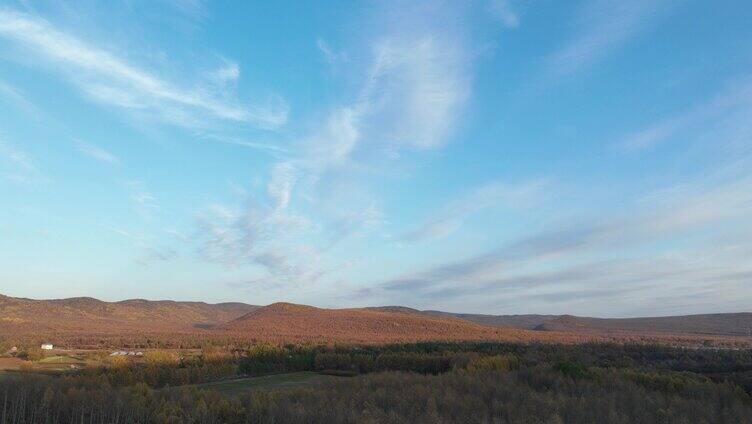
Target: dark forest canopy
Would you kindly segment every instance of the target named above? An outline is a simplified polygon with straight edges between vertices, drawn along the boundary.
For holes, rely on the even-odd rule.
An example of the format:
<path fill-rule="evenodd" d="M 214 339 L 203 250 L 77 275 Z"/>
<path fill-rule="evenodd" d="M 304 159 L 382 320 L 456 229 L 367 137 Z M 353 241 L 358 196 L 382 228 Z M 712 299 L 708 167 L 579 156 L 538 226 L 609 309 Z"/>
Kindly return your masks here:
<path fill-rule="evenodd" d="M 504 422 L 515 423 L 540 422 L 568 423 L 633 422 L 752 423 L 752 350 L 685 349 L 651 345 L 589 344 L 576 345 L 484 343 L 425 343 L 376 346 L 260 345 L 230 352 L 215 348 L 192 357 L 183 357 L 170 350 L 156 351 L 141 363 L 125 362 L 58 375 L 19 372 L 0 376 L 0 397 L 3 423 L 69 423 L 88 422 L 129 423 L 360 422 Z M 229 395 L 201 388 L 194 384 L 241 376 L 263 375 L 304 370 L 346 376 L 298 388 L 250 391 Z"/>

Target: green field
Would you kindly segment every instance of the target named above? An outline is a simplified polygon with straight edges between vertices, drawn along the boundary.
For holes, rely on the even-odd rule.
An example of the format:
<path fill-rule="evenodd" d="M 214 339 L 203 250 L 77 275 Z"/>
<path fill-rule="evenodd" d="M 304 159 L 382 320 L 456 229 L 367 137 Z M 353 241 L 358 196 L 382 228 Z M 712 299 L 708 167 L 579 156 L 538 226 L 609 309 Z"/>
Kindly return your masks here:
<path fill-rule="evenodd" d="M 39 360 L 38 363 L 43 364 L 82 364 L 85 362 L 80 359 L 67 356 L 57 355 L 55 356 L 49 356 Z"/>
<path fill-rule="evenodd" d="M 234 379 L 195 385 L 195 387 L 219 391 L 224 394 L 235 395 L 255 390 L 263 390 L 293 387 L 315 384 L 340 378 L 334 376 L 324 375 L 314 372 L 306 371 L 308 372 L 300 372 L 269 375 L 265 376 Z"/>

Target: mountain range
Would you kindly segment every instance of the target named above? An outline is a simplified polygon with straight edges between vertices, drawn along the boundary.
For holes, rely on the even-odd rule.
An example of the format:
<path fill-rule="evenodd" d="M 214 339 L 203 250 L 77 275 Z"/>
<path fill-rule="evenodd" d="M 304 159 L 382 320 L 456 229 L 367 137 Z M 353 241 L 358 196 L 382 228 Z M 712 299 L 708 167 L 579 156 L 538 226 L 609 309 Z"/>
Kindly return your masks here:
<path fill-rule="evenodd" d="M 24 334 L 34 332 L 58 332 L 74 334 L 109 333 L 201 333 L 206 332 L 244 334 L 263 340 L 341 340 L 382 342 L 406 340 L 457 340 L 461 339 L 528 340 L 545 340 L 559 337 L 563 334 L 589 336 L 616 336 L 625 334 L 666 335 L 752 336 L 752 313 L 732 313 L 640 318 L 595 318 L 566 315 L 490 315 L 453 313 L 431 310 L 424 311 L 400 306 L 330 309 L 286 303 L 275 303 L 264 307 L 237 302 L 212 304 L 202 302 L 156 301 L 138 299 L 110 302 L 85 297 L 45 300 L 17 298 L 0 295 L 0 334 Z"/>

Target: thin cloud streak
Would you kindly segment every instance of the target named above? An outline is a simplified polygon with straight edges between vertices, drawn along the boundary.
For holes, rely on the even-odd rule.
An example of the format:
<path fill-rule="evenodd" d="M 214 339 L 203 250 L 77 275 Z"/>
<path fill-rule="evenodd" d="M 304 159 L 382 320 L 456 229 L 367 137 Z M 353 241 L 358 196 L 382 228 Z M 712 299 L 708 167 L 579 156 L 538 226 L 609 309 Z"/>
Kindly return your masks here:
<path fill-rule="evenodd" d="M 188 90 L 182 89 L 106 51 L 59 30 L 45 20 L 23 13 L 0 7 L 0 35 L 59 65 L 67 66 L 69 75 L 83 91 L 96 100 L 127 109 L 157 111 L 166 119 L 176 123 L 184 119 L 186 114 L 199 113 L 223 120 L 251 123 L 266 127 L 278 127 L 287 121 L 287 108 L 283 105 L 273 110 L 257 106 L 245 106 L 221 100 L 201 90 Z"/>
<path fill-rule="evenodd" d="M 579 13 L 574 23 L 577 29 L 576 35 L 567 43 L 549 57 L 547 61 L 547 67 L 550 74 L 557 76 L 564 76 L 573 74 L 587 67 L 600 60 L 616 49 L 622 46 L 645 30 L 652 21 L 667 7 L 670 2 L 666 0 L 640 0 L 624 1 L 602 0 L 591 0 Z"/>
<path fill-rule="evenodd" d="M 448 236 L 461 228 L 465 220 L 474 214 L 488 208 L 499 207 L 511 209 L 521 209 L 531 207 L 541 195 L 542 188 L 546 183 L 541 180 L 535 180 L 515 185 L 511 185 L 500 182 L 495 182 L 484 185 L 457 199 L 444 206 L 440 212 L 416 228 L 402 235 L 399 239 L 404 242 L 424 242 L 438 239 Z"/>
<path fill-rule="evenodd" d="M 489 7 L 491 11 L 502 23 L 507 28 L 515 28 L 519 26 L 519 15 L 514 11 L 510 0 L 492 0 Z"/>
<path fill-rule="evenodd" d="M 462 260 L 437 266 L 386 281 L 368 294 L 372 296 L 381 296 L 389 301 L 401 301 L 405 297 L 447 301 L 462 298 L 489 298 L 519 301 L 530 304 L 535 297 L 545 302 L 573 302 L 576 293 L 606 297 L 609 291 L 619 291 L 630 287 L 643 286 L 642 292 L 705 289 L 717 284 L 735 284 L 748 278 L 752 269 L 744 258 L 752 251 L 752 245 L 747 241 L 717 241 L 701 239 L 678 244 L 683 248 L 671 247 L 679 241 L 712 230 L 714 234 L 730 225 L 746 231 L 752 230 L 752 175 L 745 174 L 728 176 L 720 173 L 721 177 L 661 191 L 650 197 L 650 207 L 614 215 L 576 225 L 560 225 L 534 235 L 516 240 L 494 250 Z"/>
<path fill-rule="evenodd" d="M 120 163 L 120 159 L 115 155 L 101 148 L 84 142 L 76 139 L 75 143 L 76 149 L 83 154 L 101 162 L 113 165 L 117 165 Z"/>
<path fill-rule="evenodd" d="M 27 153 L 12 146 L 4 141 L 0 140 L 0 157 L 3 157 L 7 160 L 23 170 L 33 172 L 37 172 L 37 167 Z"/>
<path fill-rule="evenodd" d="M 134 259 L 136 263 L 145 267 L 157 262 L 164 262 L 172 260 L 178 257 L 179 253 L 173 248 L 165 246 L 159 247 L 155 246 L 153 238 L 142 235 L 137 235 L 131 232 L 115 227 L 105 226 L 107 229 L 131 242 L 133 246 L 137 249 L 137 254 Z"/>
<path fill-rule="evenodd" d="M 710 99 L 678 113 L 663 119 L 643 129 L 624 137 L 616 143 L 618 149 L 625 152 L 637 152 L 647 150 L 654 147 L 687 129 L 703 124 L 722 116 L 727 118 L 720 124 L 730 128 L 731 132 L 740 134 L 752 115 L 752 80 L 748 77 L 733 83 Z"/>
<path fill-rule="evenodd" d="M 16 106 L 29 115 L 36 117 L 41 116 L 41 111 L 31 102 L 27 98 L 20 90 L 4 81 L 0 80 L 0 93 L 2 96 L 3 100 Z"/>

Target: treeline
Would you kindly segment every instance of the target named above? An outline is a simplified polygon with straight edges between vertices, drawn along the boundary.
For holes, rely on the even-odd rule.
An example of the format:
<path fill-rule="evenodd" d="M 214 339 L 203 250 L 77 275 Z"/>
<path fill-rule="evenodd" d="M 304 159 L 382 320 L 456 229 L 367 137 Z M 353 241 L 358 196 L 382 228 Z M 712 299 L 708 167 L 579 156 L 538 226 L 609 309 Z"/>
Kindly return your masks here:
<path fill-rule="evenodd" d="M 452 422 L 475 423 L 499 422 L 504 423 L 715 423 L 743 424 L 752 422 L 752 407 L 748 396 L 732 384 L 718 384 L 694 375 L 668 374 L 622 369 L 563 367 L 559 364 L 540 364 L 509 371 L 486 369 L 463 369 L 436 375 L 388 372 L 343 379 L 313 387 L 265 392 L 253 392 L 237 397 L 224 397 L 216 392 L 187 388 L 176 390 L 154 390 L 143 384 L 118 388 L 91 379 L 87 382 L 71 377 L 56 378 L 36 376 L 0 380 L 1 418 L 3 423 L 203 423 L 448 423 Z"/>
<path fill-rule="evenodd" d="M 474 358 L 503 355 L 512 357 L 521 365 L 529 367 L 544 363 L 575 363 L 587 367 L 622 368 L 633 368 L 663 371 L 683 371 L 697 373 L 721 382 L 734 382 L 752 395 L 752 350 L 693 349 L 655 345 L 589 344 L 569 345 L 493 343 L 423 343 L 374 346 L 283 346 L 260 345 L 241 352 L 239 362 L 239 372 L 248 375 L 309 370 L 338 370 L 362 373 L 382 371 L 409 371 L 427 374 L 436 374 L 467 365 Z"/>
<path fill-rule="evenodd" d="M 246 352 L 239 362 L 239 372 L 246 375 L 260 375 L 270 373 L 302 371 L 339 371 L 357 374 L 386 371 L 402 371 L 426 374 L 438 374 L 465 367 L 474 359 L 479 358 L 478 354 L 471 352 L 431 351 L 427 352 L 419 349 L 412 351 L 393 351 L 388 348 L 383 349 L 373 348 L 365 349 L 361 348 L 291 347 L 260 346 Z"/>
<path fill-rule="evenodd" d="M 585 367 L 632 369 L 663 371 L 692 372 L 720 382 L 732 382 L 752 395 L 752 350 L 725 350 L 676 348 L 660 346 L 605 344 L 591 344 L 571 345 L 483 343 L 417 343 L 379 346 L 337 346 L 259 345 L 228 351 L 217 348 L 208 348 L 201 355 L 180 357 L 175 352 L 165 351 L 160 358 L 151 352 L 146 363 L 136 366 L 119 366 L 86 370 L 85 375 L 96 375 L 106 379 L 113 386 L 129 385 L 141 382 L 151 387 L 173 386 L 198 383 L 236 376 L 255 376 L 276 373 L 300 371 L 339 371 L 354 374 L 388 371 L 406 371 L 424 374 L 438 374 L 465 367 L 486 357 L 506 357 L 511 362 L 509 368 L 532 367 L 541 364 L 573 363 Z"/>
<path fill-rule="evenodd" d="M 234 356 L 217 353 L 205 353 L 198 355 L 184 357 L 173 351 L 151 351 L 146 353 L 143 362 L 133 363 L 129 358 L 115 357 L 108 366 L 87 368 L 79 373 L 79 378 L 89 378 L 104 382 L 111 386 L 126 386 L 141 384 L 154 388 L 194 384 L 238 376 L 238 361 Z"/>
<path fill-rule="evenodd" d="M 554 423 L 607 422 L 752 423 L 752 350 L 683 349 L 660 346 L 594 344 L 570 345 L 483 343 L 419 343 L 378 346 L 335 346 L 261 345 L 226 348 L 208 348 L 198 355 L 183 355 L 177 351 L 151 351 L 140 361 L 113 358 L 110 365 L 55 377 L 22 373 L 0 376 L 1 423 L 244 423 L 315 422 L 338 423 L 365 422 L 422 423 L 459 422 Z M 303 389 L 252 392 L 235 398 L 185 385 L 244 375 L 259 375 L 295 371 L 315 371 L 354 376 Z"/>

